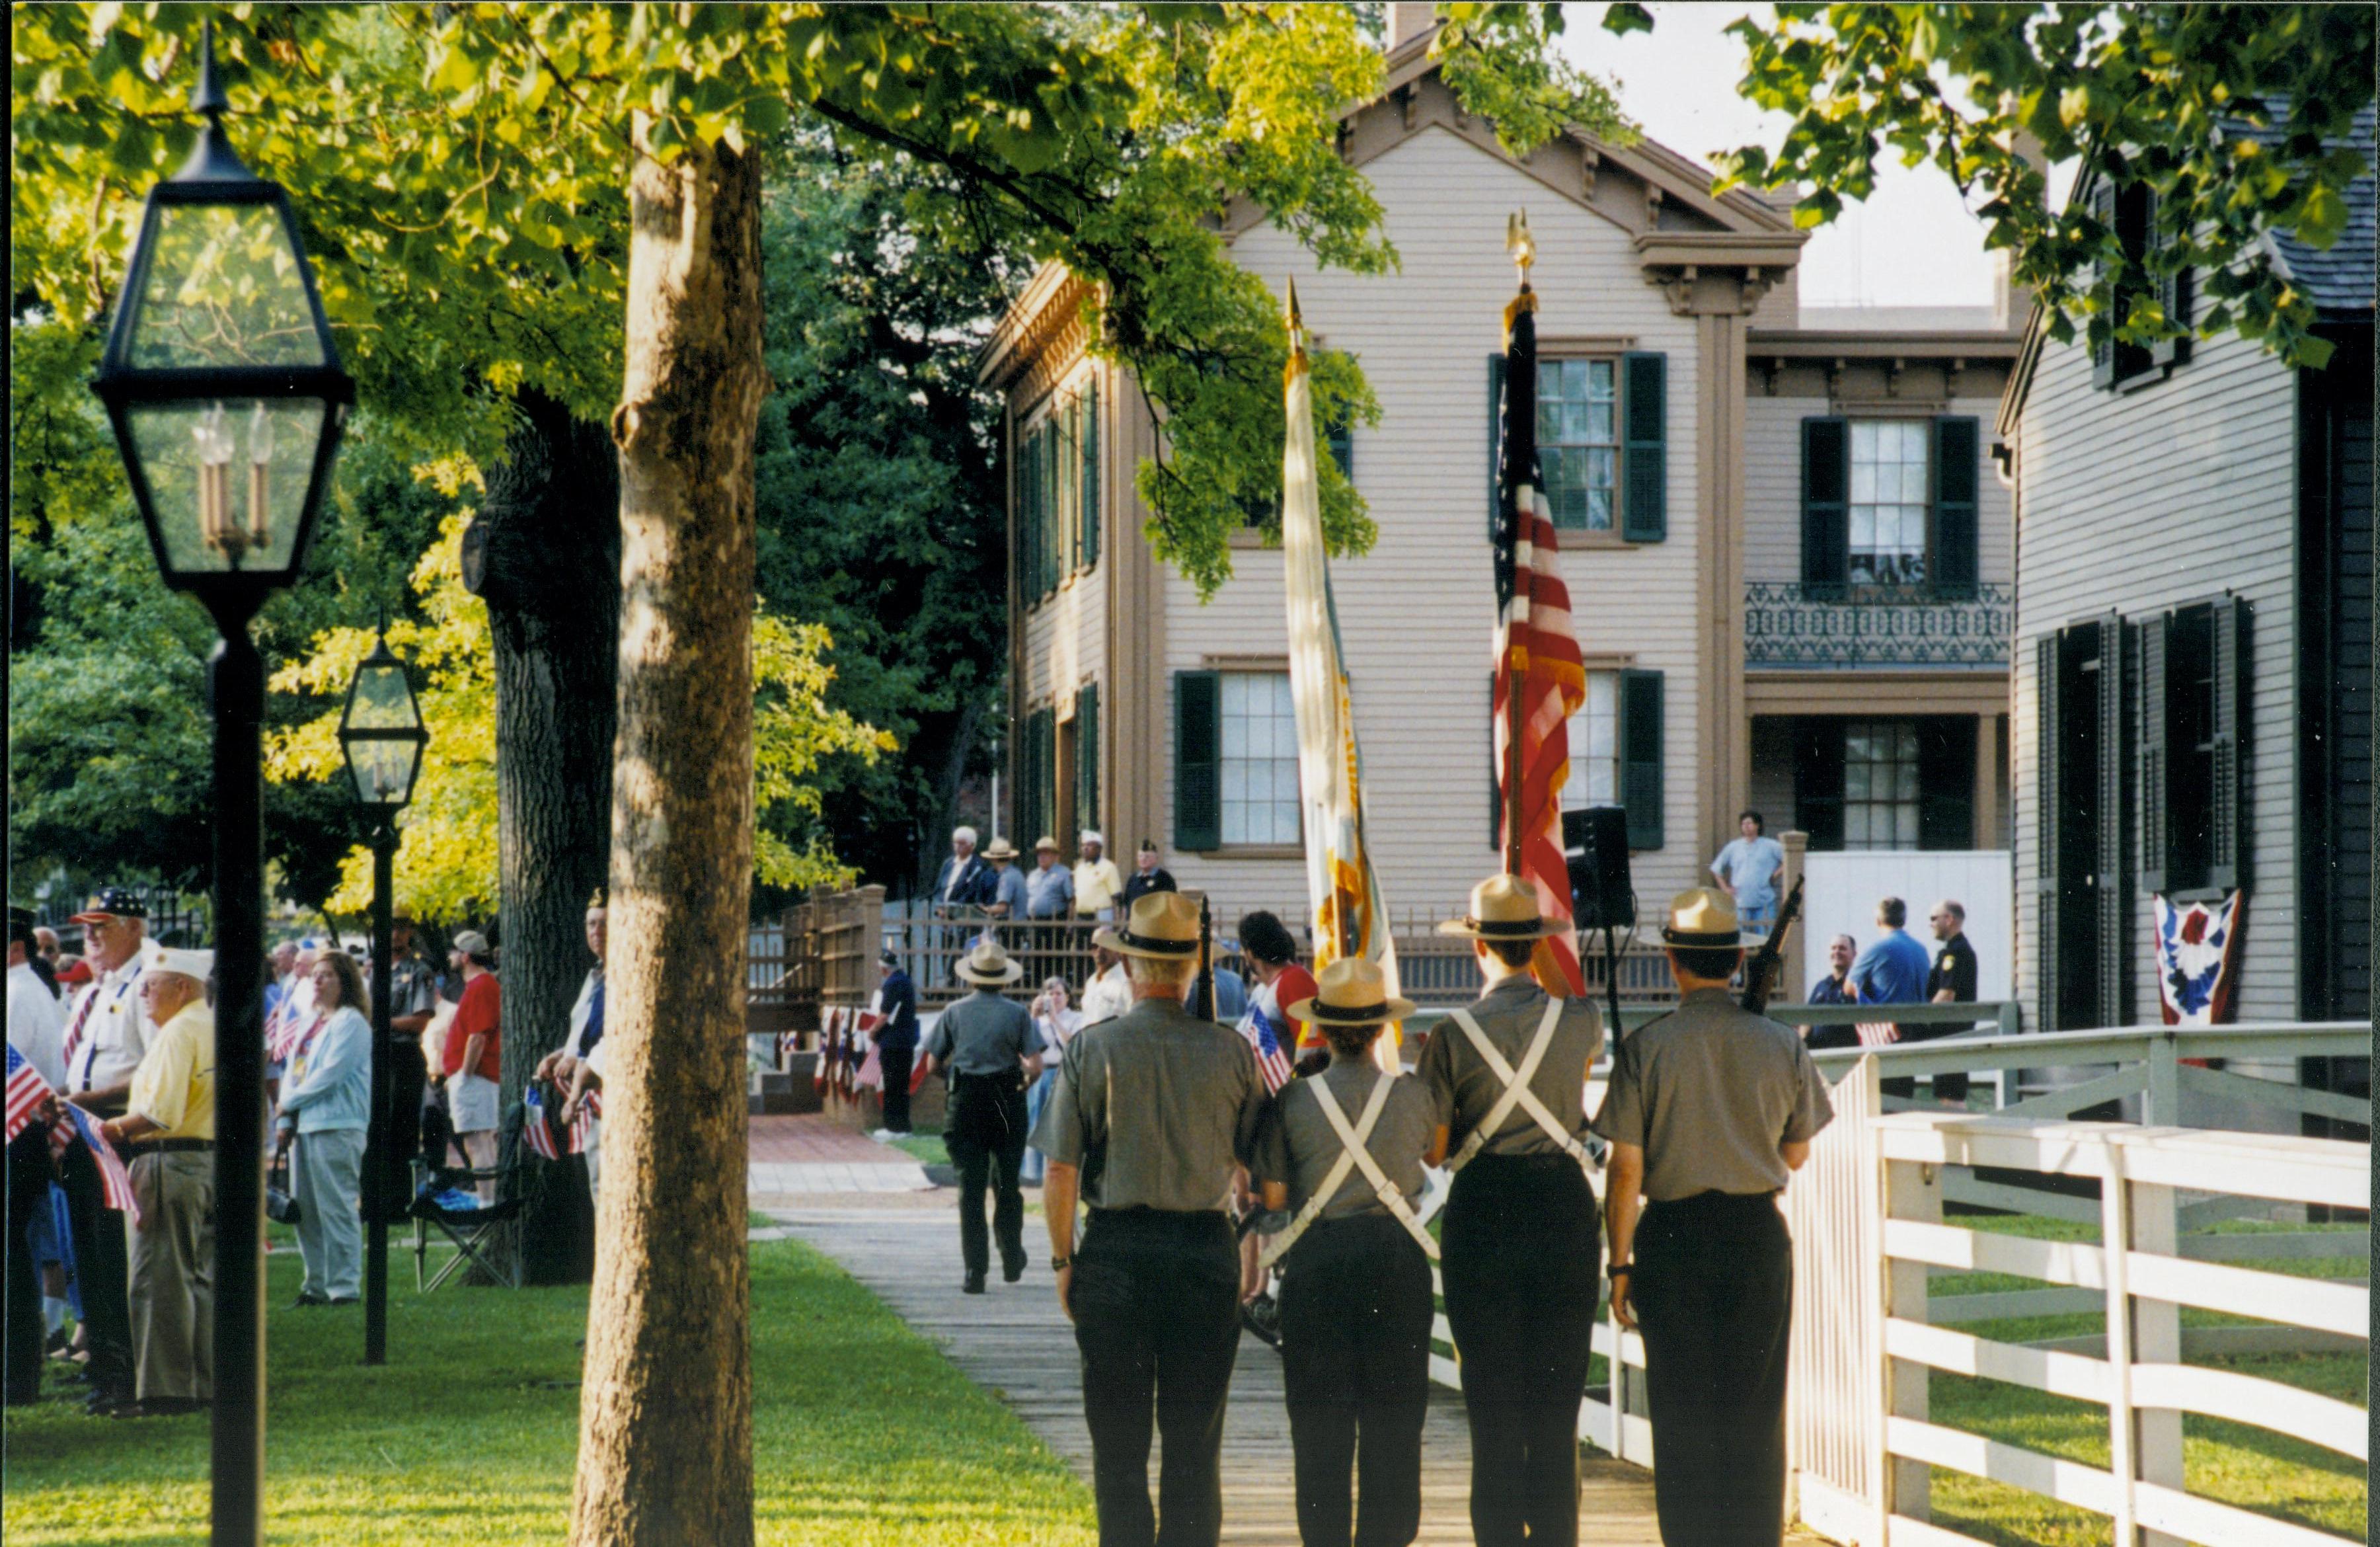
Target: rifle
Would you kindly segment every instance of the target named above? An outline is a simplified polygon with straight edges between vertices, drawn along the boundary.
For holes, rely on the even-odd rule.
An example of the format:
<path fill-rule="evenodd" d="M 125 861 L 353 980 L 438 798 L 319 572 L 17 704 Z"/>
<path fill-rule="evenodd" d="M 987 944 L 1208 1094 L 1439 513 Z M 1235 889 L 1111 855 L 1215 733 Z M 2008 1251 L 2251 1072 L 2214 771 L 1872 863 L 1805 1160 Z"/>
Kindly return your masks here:
<path fill-rule="evenodd" d="M 1741 1007 L 1755 1015 L 1764 1014 L 1781 962 L 1782 944 L 1799 912 L 1805 875 L 1797 877 L 1778 914 L 1778 919 L 1767 940 L 1746 963 Z"/>
<path fill-rule="evenodd" d="M 1208 901 L 1202 895 L 1200 905 L 1200 929 L 1199 965 L 1189 1008 L 1194 1018 L 1210 1021 L 1214 1019 L 1215 991 L 1211 953 L 1211 920 Z"/>

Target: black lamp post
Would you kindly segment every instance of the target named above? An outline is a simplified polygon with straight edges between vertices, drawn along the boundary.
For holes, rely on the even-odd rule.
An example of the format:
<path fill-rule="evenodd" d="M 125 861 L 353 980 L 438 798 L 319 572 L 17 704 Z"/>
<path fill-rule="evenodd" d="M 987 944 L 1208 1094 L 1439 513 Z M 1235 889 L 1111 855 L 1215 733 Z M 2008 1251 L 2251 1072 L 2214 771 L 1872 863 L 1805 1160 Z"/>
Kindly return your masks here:
<path fill-rule="evenodd" d="M 210 22 L 190 106 L 208 120 L 185 166 L 151 190 L 94 387 L 106 408 L 155 556 L 168 586 L 191 592 L 211 611 L 222 637 L 210 664 L 214 722 L 215 918 L 218 984 L 212 1535 L 217 1545 L 260 1540 L 263 1441 L 263 880 L 261 845 L 262 666 L 246 630 L 268 595 L 298 576 L 355 391 L 339 361 L 285 193 L 241 164 L 221 126 L 228 103 L 213 70 Z"/>
<path fill-rule="evenodd" d="M 358 805 L 373 823 L 374 880 L 370 1001 L 372 1024 L 371 1104 L 362 1197 L 368 1230 L 365 1289 L 365 1364 L 381 1365 L 386 1360 L 387 1234 L 391 1210 L 400 1193 L 395 1173 L 402 1158 L 393 1152 L 391 994 L 393 860 L 397 845 L 396 815 L 409 803 L 428 737 L 403 662 L 390 650 L 383 630 L 372 653 L 358 664 L 350 686 L 338 733 Z"/>

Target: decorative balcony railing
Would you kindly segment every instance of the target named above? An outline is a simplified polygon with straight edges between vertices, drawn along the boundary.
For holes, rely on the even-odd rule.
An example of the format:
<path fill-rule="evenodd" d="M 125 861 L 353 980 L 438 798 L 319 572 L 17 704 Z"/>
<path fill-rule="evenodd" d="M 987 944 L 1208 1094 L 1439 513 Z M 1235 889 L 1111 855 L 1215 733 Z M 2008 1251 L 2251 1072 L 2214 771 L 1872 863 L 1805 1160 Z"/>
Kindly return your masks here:
<path fill-rule="evenodd" d="M 1912 594 L 1850 589 L 1829 595 L 1798 582 L 1758 581 L 1748 584 L 1744 629 L 1746 665 L 1752 668 L 1793 669 L 1937 668 L 2005 669 L 2009 664 L 2012 598 L 2010 586 L 1982 584 L 1971 599 L 1949 599 L 1921 591 Z"/>

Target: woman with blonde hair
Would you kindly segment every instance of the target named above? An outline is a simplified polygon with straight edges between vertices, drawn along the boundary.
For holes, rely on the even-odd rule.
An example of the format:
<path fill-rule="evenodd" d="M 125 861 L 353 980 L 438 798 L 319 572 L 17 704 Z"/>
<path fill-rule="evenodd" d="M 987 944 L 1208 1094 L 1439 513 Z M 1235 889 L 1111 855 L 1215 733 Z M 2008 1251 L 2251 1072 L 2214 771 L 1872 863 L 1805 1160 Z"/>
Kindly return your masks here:
<path fill-rule="evenodd" d="M 354 1304 L 359 1293 L 361 1227 L 358 1208 L 362 1163 L 370 1115 L 371 1046 L 368 995 L 358 963 L 344 951 L 326 951 L 311 968 L 312 1017 L 296 1042 L 280 1091 L 277 1152 L 293 1152 L 291 1190 L 298 1209 L 298 1232 L 306 1271 L 298 1306 Z"/>
<path fill-rule="evenodd" d="M 1048 1052 L 1041 1072 L 1027 1091 L 1028 1130 L 1037 1126 L 1057 1077 L 1059 1057 L 1065 1044 L 1083 1028 L 1085 1013 L 1071 1006 L 1069 985 L 1062 976 L 1053 975 L 1045 980 L 1042 993 L 1032 1003 L 1031 1017 Z M 1045 1176 L 1046 1159 L 1039 1150 L 1027 1147 L 1020 1179 L 1025 1185 L 1040 1186 Z"/>

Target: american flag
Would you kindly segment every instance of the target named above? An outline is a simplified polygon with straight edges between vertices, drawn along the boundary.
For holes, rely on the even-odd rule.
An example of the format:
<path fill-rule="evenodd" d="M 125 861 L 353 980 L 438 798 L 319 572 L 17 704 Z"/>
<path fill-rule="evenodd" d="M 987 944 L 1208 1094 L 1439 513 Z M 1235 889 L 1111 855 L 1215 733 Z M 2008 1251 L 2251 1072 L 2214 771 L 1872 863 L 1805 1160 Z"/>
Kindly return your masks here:
<path fill-rule="evenodd" d="M 1542 915 L 1568 922 L 1572 917 L 1567 865 L 1560 833 L 1560 796 L 1568 776 L 1568 719 L 1585 700 L 1585 674 L 1550 511 L 1543 488 L 1536 441 L 1535 298 L 1525 284 L 1508 308 L 1498 504 L 1493 552 L 1497 604 L 1492 716 L 1500 816 L 1507 871 L 1534 882 Z M 1566 930 L 1539 943 L 1534 966 L 1539 982 L 1557 995 L 1583 996 L 1585 989 L 1572 933 Z M 1512 693 L 1517 676 L 1520 713 L 1518 834 L 1513 834 Z"/>
<path fill-rule="evenodd" d="M 294 993 L 285 996 L 276 1008 L 266 1035 L 268 1058 L 272 1061 L 285 1063 L 297 1050 L 301 1036 L 308 1029 L 309 1024 L 302 1017 Z"/>
<path fill-rule="evenodd" d="M 1293 1070 L 1269 1019 L 1260 1007 L 1251 1005 L 1243 1032 L 1254 1050 L 1269 1094 L 1275 1094 L 1293 1076 Z"/>
<path fill-rule="evenodd" d="M 107 1143 L 88 1113 L 68 1102 L 62 1104 L 74 1130 L 91 1152 L 101 1178 L 103 1201 L 105 1208 L 128 1214 L 134 1224 L 140 1224 L 140 1213 L 125 1162 L 113 1146 Z"/>
<path fill-rule="evenodd" d="M 12 1143 L 34 1120 L 42 1103 L 54 1095 L 52 1088 L 13 1045 L 7 1049 L 6 1108 L 6 1142 Z"/>
<path fill-rule="evenodd" d="M 556 1145 L 540 1090 L 532 1086 L 524 1094 L 525 1116 L 523 1134 L 531 1150 L 541 1158 L 548 1161 L 559 1161 L 563 1152 Z"/>
<path fill-rule="evenodd" d="M 532 1086 L 525 1094 L 526 1116 L 523 1131 L 533 1151 L 548 1161 L 558 1161 L 567 1154 L 584 1153 L 590 1137 L 592 1121 L 600 1113 L 600 1098 L 590 1090 L 581 1102 L 577 1115 L 569 1124 L 564 1142 L 557 1144 L 539 1090 Z"/>
<path fill-rule="evenodd" d="M 1897 1026 L 1892 1022 L 1858 1023 L 1855 1028 L 1860 1044 L 1870 1047 L 1890 1045 L 1900 1041 Z"/>

